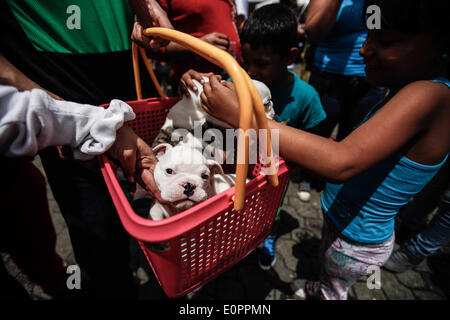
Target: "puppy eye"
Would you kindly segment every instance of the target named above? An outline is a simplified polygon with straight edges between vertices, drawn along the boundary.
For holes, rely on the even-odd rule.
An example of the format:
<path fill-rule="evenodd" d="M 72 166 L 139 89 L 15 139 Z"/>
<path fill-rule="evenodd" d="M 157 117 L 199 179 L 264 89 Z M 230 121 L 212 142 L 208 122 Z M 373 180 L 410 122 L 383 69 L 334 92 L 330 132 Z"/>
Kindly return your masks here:
<path fill-rule="evenodd" d="M 204 174 L 201 176 L 203 180 L 204 178 L 205 180 L 208 179 L 209 176 L 207 174 Z"/>
<path fill-rule="evenodd" d="M 167 171 L 166 172 L 169 174 L 173 174 L 173 170 L 169 168 L 165 170 Z"/>

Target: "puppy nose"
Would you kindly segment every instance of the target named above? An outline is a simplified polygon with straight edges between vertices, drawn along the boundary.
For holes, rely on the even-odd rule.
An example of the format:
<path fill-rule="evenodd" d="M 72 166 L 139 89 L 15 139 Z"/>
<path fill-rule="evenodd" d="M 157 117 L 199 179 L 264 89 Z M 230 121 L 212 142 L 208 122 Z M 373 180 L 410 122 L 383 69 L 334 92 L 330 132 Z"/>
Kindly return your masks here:
<path fill-rule="evenodd" d="M 184 188 L 185 189 L 183 193 L 189 197 L 193 195 L 194 193 L 194 189 L 195 191 L 196 186 L 191 184 L 192 183 L 187 183 L 183 186 Z"/>

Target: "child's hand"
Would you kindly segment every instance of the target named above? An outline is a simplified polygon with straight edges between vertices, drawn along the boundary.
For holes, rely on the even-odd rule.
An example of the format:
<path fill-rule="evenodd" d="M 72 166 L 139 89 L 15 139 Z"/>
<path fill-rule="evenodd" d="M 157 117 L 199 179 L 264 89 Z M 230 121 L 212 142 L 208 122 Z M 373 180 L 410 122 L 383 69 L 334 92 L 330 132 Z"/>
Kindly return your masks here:
<path fill-rule="evenodd" d="M 160 191 L 157 186 L 153 176 L 154 169 L 157 163 L 157 160 L 153 153 L 152 149 L 139 137 L 134 132 L 129 126 L 124 126 L 117 131 L 117 136 L 115 141 L 111 148 L 107 151 L 108 155 L 120 163 L 125 175 L 131 186 L 131 190 L 134 192 L 136 181 L 144 188 L 156 199 L 162 203 L 166 203 L 161 197 Z"/>
<path fill-rule="evenodd" d="M 191 69 L 186 72 L 183 75 L 180 80 L 180 85 L 179 87 L 180 91 L 180 95 L 183 94 L 187 96 L 187 97 L 191 97 L 190 96 L 188 89 L 192 90 L 193 91 L 197 93 L 198 89 L 193 82 L 192 79 L 194 79 L 201 83 L 203 85 L 205 81 L 204 81 L 202 77 L 208 77 L 208 78 L 214 75 L 219 80 L 221 80 L 221 76 L 219 75 L 215 75 L 212 72 L 208 73 L 200 73 L 194 70 Z"/>
<path fill-rule="evenodd" d="M 166 39 L 157 37 L 148 37 L 143 34 L 144 28 L 139 21 L 136 21 L 134 25 L 132 33 L 131 38 L 134 41 L 140 46 L 146 49 L 150 49 L 156 51 L 160 49 L 160 47 L 167 46 L 170 41 Z M 159 3 L 155 0 L 151 0 L 146 2 L 146 8 L 150 17 L 152 25 L 148 25 L 145 27 L 162 27 L 172 29 L 174 29 L 168 17 L 166 12 L 160 7 Z M 147 23 L 151 23 L 148 20 Z"/>
<path fill-rule="evenodd" d="M 230 45 L 230 42 L 227 36 L 224 34 L 216 32 L 212 32 L 200 38 L 202 40 L 215 46 L 220 49 L 227 51 Z"/>
<path fill-rule="evenodd" d="M 233 82 L 223 81 L 214 76 L 209 77 L 210 81 L 203 84 L 203 91 L 201 95 L 202 106 L 208 113 L 217 118 L 223 120 L 235 128 L 239 127 L 239 105 Z"/>

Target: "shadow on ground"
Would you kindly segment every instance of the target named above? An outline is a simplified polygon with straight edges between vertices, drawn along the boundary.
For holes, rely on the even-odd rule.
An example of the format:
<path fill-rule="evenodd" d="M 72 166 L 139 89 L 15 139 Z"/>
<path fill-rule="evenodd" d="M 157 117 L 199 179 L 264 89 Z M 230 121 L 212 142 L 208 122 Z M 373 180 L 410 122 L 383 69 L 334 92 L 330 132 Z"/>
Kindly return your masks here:
<path fill-rule="evenodd" d="M 440 288 L 445 294 L 448 300 L 450 297 L 450 253 L 438 253 L 431 256 L 427 259 L 429 267 L 432 273 L 431 278 L 434 284 Z"/>
<path fill-rule="evenodd" d="M 187 295 L 177 299 L 188 300 L 236 300 L 240 299 L 245 300 L 264 300 L 272 296 L 275 288 L 278 293 L 272 297 L 276 299 L 289 296 L 293 294 L 288 283 L 282 280 L 274 269 L 267 271 L 263 271 L 258 264 L 258 248 L 235 265 L 223 273 L 200 288 L 195 290 Z M 133 257 L 132 267 L 135 272 L 141 272 L 141 279 L 143 271 L 147 276 L 139 285 L 139 294 L 140 298 L 150 300 L 161 300 L 169 299 L 160 286 L 149 264 L 135 239 L 131 239 L 131 255 Z M 280 221 L 276 229 L 276 233 L 278 237 L 287 233 L 298 227 L 298 221 L 285 212 L 281 212 Z"/>

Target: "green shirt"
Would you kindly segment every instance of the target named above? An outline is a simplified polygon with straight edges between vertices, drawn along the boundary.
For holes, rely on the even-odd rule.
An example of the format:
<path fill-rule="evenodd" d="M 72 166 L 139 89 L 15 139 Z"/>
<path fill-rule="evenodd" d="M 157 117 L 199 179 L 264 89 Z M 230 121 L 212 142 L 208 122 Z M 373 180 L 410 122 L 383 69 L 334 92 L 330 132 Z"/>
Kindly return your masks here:
<path fill-rule="evenodd" d="M 59 53 L 88 54 L 111 52 L 128 50 L 132 47 L 130 38 L 133 25 L 133 14 L 126 0 L 58 0 L 54 1 L 46 0 L 6 0 L 19 23 L 33 45 L 38 51 Z"/>

